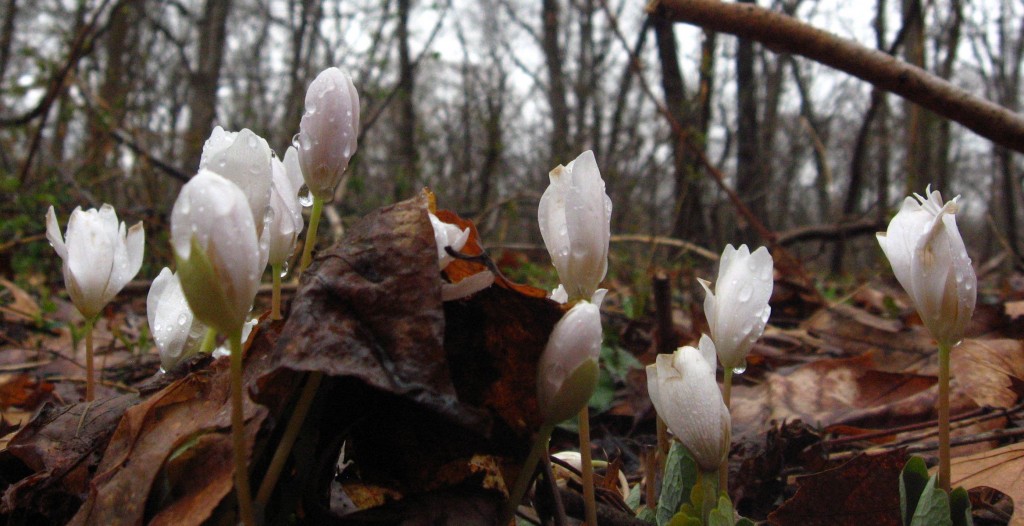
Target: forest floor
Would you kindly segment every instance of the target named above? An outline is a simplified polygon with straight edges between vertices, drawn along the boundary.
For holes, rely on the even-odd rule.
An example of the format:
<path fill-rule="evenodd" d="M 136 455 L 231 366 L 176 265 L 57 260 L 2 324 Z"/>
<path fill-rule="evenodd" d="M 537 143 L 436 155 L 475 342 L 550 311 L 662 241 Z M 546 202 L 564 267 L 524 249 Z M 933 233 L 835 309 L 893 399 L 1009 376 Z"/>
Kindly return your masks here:
<path fill-rule="evenodd" d="M 421 314 L 406 298 L 378 299 L 362 290 L 366 311 L 343 318 L 317 310 L 328 309 L 305 280 L 284 290 L 294 314 L 279 323 L 264 318 L 248 342 L 247 382 L 255 402 L 247 407 L 253 472 L 263 470 L 303 379 L 296 371 L 323 370 L 336 381 L 324 384 L 302 436 L 285 479 L 266 509 L 269 517 L 302 523 L 365 524 L 444 514 L 449 524 L 491 522 L 509 469 L 525 452 L 533 420 L 525 375 L 534 374 L 536 355 L 550 325 L 561 314 L 533 291 L 497 285 L 473 299 L 444 305 L 443 348 L 416 347 L 412 366 L 393 361 L 385 375 L 365 364 L 374 351 L 363 333 L 370 330 L 380 342 L 401 342 Z M 96 402 L 85 407 L 82 322 L 72 305 L 44 283 L 17 284 L 4 278 L 0 283 L 0 514 L 11 524 L 100 523 L 105 515 L 192 525 L 215 522 L 228 512 L 231 467 L 222 388 L 226 360 L 193 359 L 186 368 L 163 374 L 146 325 L 145 302 L 148 282 L 132 282 L 104 312 L 93 333 L 101 379 Z M 909 454 L 936 464 L 935 410 L 937 365 L 935 346 L 898 287 L 879 278 L 825 299 L 818 293 L 777 274 L 770 323 L 732 389 L 733 443 L 730 459 L 730 493 L 740 514 L 767 524 L 900 524 L 898 475 Z M 1016 276 L 984 289 L 965 341 L 952 353 L 953 483 L 970 490 L 976 524 L 1024 524 L 1024 470 L 1024 277 Z M 645 465 L 656 446 L 654 413 L 646 393 L 644 365 L 653 362 L 658 347 L 659 318 L 671 317 L 672 344 L 693 344 L 705 328 L 699 302 L 677 289 L 669 311 L 630 312 L 631 284 L 612 282 L 604 313 L 606 341 L 602 381 L 591 404 L 592 452 L 626 477 L 627 487 L 618 487 L 618 473 L 603 473 L 600 496 L 604 524 L 637 523 L 628 511 L 646 491 Z M 478 433 L 479 411 L 452 406 L 450 388 L 415 384 L 425 374 L 447 376 L 461 403 L 488 409 L 505 424 Z M 522 356 L 504 357 L 498 373 L 458 351 L 477 345 L 527 349 Z M 556 429 L 551 450 L 576 448 L 574 423 Z M 354 355 L 313 356 L 297 348 L 328 348 L 342 337 Z M 578 485 L 571 481 L 561 491 L 570 517 L 579 516 Z M 401 249 L 385 248 L 389 258 L 378 270 L 405 265 Z M 685 273 L 669 274 L 658 286 L 689 287 Z M 524 257 L 511 254 L 497 258 L 513 274 Z M 313 269 L 321 276 L 333 272 L 329 257 Z M 317 488 L 318 510 L 300 488 Z M 269 288 L 259 295 L 256 312 L 269 301 Z M 440 355 L 442 374 L 435 362 L 415 362 Z M 332 291 L 350 286 L 341 278 Z M 372 238 L 381 232 L 354 233 Z"/>

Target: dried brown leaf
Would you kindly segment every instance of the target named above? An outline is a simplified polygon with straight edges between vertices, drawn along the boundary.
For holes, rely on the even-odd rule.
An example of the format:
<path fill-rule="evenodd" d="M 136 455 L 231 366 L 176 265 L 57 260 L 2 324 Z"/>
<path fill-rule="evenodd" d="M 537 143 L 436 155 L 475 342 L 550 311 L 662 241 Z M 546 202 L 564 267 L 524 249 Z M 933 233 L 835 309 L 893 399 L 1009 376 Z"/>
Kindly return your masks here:
<path fill-rule="evenodd" d="M 967 339 L 951 351 L 951 363 L 952 375 L 963 390 L 978 406 L 1009 408 L 1015 405 L 1022 394 L 1020 389 L 1024 378 L 1024 342 L 1010 339 Z"/>
<path fill-rule="evenodd" d="M 951 463 L 951 483 L 954 487 L 961 486 L 967 489 L 978 487 L 991 487 L 1008 495 L 1014 501 L 1014 513 L 1009 523 L 1010 526 L 1024 526 L 1024 443 L 1015 444 L 973 455 L 953 459 Z"/>
<path fill-rule="evenodd" d="M 838 467 L 797 479 L 798 489 L 794 496 L 768 516 L 769 524 L 777 526 L 790 525 L 813 526 L 861 526 L 868 524 L 875 526 L 900 526 L 899 475 L 906 461 L 905 451 L 899 450 L 877 455 L 861 455 Z"/>

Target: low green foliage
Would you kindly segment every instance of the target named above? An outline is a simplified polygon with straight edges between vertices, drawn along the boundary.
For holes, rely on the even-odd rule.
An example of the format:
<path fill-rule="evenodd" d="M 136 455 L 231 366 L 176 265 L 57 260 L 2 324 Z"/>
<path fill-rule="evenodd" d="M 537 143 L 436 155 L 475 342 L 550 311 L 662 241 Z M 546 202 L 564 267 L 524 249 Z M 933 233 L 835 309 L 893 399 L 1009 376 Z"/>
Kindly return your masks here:
<path fill-rule="evenodd" d="M 966 491 L 961 487 L 956 488 L 948 495 L 937 486 L 937 476 L 929 476 L 924 460 L 919 457 L 911 457 L 900 476 L 900 496 L 901 516 L 904 526 L 972 526 L 971 509 L 969 498 Z"/>

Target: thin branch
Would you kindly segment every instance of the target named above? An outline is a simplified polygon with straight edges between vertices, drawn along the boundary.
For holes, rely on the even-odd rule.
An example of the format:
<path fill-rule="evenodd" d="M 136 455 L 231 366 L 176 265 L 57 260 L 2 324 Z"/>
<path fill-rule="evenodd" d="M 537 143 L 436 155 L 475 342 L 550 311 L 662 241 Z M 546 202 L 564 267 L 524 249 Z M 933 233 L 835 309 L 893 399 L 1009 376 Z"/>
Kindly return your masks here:
<path fill-rule="evenodd" d="M 881 51 L 872 49 L 799 21 L 794 18 L 753 5 L 722 2 L 718 0 L 656 0 L 648 5 L 648 10 L 660 9 L 661 14 L 677 22 L 682 22 L 756 41 L 775 52 L 797 54 L 853 75 L 880 88 L 898 95 L 927 109 L 959 123 L 983 137 L 1018 152 L 1024 152 L 1024 117 L 999 105 L 968 92 L 920 68 L 899 60 Z"/>

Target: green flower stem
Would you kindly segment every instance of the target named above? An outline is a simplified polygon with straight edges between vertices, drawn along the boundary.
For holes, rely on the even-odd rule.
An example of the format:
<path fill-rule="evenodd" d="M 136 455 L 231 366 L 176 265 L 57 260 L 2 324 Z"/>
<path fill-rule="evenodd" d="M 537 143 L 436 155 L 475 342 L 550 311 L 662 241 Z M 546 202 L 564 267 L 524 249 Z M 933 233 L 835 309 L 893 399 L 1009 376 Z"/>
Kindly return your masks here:
<path fill-rule="evenodd" d="M 721 476 L 714 471 L 703 471 L 700 475 L 701 479 L 703 500 L 701 514 L 704 524 L 708 524 L 710 514 L 717 506 L 719 490 L 718 481 Z"/>
<path fill-rule="evenodd" d="M 949 390 L 950 376 L 950 345 L 945 343 L 939 343 L 939 388 L 938 411 L 939 439 L 939 470 L 938 477 L 939 487 L 948 494 L 951 486 L 950 447 L 950 405 L 949 400 L 950 394 Z"/>
<path fill-rule="evenodd" d="M 93 348 L 93 329 L 97 316 L 87 320 L 85 325 L 86 361 L 86 387 L 85 402 L 92 402 L 95 398 L 95 380 Z"/>
<path fill-rule="evenodd" d="M 496 524 L 506 525 L 513 519 L 516 510 L 526 493 L 528 489 L 541 456 L 548 454 L 548 444 L 555 425 L 545 424 L 539 430 L 529 454 L 520 471 L 510 494 L 510 498 L 502 513 L 501 520 Z"/>
<path fill-rule="evenodd" d="M 723 384 L 723 399 L 726 409 L 730 411 L 730 419 L 731 417 L 731 394 L 733 375 L 733 369 L 729 367 L 724 367 Z M 722 491 L 728 493 L 729 456 L 727 452 L 719 468 L 718 484 Z"/>
<path fill-rule="evenodd" d="M 589 407 L 585 403 L 578 414 L 579 444 L 581 459 L 581 469 L 586 523 L 591 526 L 597 526 L 595 490 L 594 485 L 594 472 L 590 444 Z"/>
<path fill-rule="evenodd" d="M 216 341 L 217 331 L 211 327 L 207 327 L 205 334 L 198 352 L 201 353 L 208 354 L 212 353 L 216 345 Z"/>
<path fill-rule="evenodd" d="M 296 441 L 323 377 L 323 372 L 316 371 L 309 374 L 293 411 L 266 473 L 257 493 L 256 501 L 258 505 L 266 505 L 270 498 L 293 446 Z"/>
<path fill-rule="evenodd" d="M 299 268 L 299 273 L 304 272 L 311 262 L 312 258 L 312 250 L 316 243 L 316 239 L 318 227 L 324 204 L 324 199 L 314 194 L 311 214 L 306 236 L 304 243 L 303 252 Z"/>
<path fill-rule="evenodd" d="M 234 475 L 241 522 L 246 526 L 256 526 L 252 504 L 245 447 L 245 435 L 243 407 L 242 348 L 240 328 L 229 336 L 231 351 L 230 363 L 231 385 L 231 420 L 235 467 Z"/>
<path fill-rule="evenodd" d="M 271 320 L 278 320 L 282 319 L 281 310 L 281 277 L 283 266 L 280 262 L 275 264 L 271 265 L 272 271 L 273 286 L 272 291 L 272 303 Z"/>

